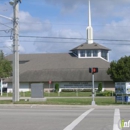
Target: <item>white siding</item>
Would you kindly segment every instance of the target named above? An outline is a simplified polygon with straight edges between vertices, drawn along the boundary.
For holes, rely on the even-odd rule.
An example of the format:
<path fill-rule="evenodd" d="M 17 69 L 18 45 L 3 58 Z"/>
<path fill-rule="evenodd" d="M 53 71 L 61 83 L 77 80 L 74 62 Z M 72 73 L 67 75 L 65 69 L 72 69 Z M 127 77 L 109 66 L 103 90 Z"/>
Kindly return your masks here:
<path fill-rule="evenodd" d="M 29 83 L 20 83 L 20 85 L 19 92 L 23 92 L 30 91 L 30 88 L 29 85 L 30 87 Z M 12 83 L 8 83 L 8 87 L 7 91 L 8 93 L 13 91 L 12 88 Z"/>

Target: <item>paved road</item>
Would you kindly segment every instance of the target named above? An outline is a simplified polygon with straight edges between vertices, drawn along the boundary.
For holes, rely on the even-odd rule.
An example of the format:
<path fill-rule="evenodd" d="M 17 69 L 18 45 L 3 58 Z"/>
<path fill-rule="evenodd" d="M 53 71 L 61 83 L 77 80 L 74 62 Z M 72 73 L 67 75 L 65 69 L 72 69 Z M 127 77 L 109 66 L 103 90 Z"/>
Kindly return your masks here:
<path fill-rule="evenodd" d="M 0 105 L 0 130 L 119 130 L 118 125 L 119 118 L 120 119 L 124 119 L 124 121 L 129 121 L 130 119 L 130 107 L 128 106 L 122 106 L 124 107 L 116 106 L 111 106 L 107 107 L 107 106 L 103 107 L 103 106 L 93 108 L 90 106 L 53 106 L 41 105 L 43 106 L 30 105 L 24 106 L 20 105 L 16 106 L 12 105 Z M 129 129 L 130 130 L 130 126 L 129 128 L 122 128 L 125 130 Z"/>

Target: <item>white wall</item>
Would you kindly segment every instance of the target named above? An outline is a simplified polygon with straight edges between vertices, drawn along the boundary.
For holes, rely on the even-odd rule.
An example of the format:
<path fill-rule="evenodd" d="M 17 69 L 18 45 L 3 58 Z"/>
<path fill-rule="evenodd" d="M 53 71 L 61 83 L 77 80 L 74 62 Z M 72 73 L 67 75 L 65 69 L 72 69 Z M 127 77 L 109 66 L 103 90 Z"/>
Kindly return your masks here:
<path fill-rule="evenodd" d="M 30 91 L 30 87 L 29 83 L 20 83 L 20 85 L 19 92 L 23 92 Z M 13 91 L 12 88 L 12 83 L 8 83 L 8 87 L 7 91 L 8 93 Z"/>
<path fill-rule="evenodd" d="M 67 88 L 65 89 L 70 88 L 77 88 L 75 89 L 80 88 L 88 88 L 89 89 L 90 88 L 91 90 L 92 86 L 92 82 L 62 82 L 60 83 L 59 81 L 59 87 L 62 88 Z M 97 90 L 99 82 L 95 82 L 94 86 Z M 104 89 L 104 84 L 102 81 L 102 86 Z M 55 85 L 56 84 L 53 84 L 53 88 Z"/>
<path fill-rule="evenodd" d="M 97 57 L 94 57 L 93 54 L 93 50 L 89 50 L 91 51 L 91 56 L 89 57 L 87 57 L 87 50 L 85 50 L 85 57 L 81 57 L 80 52 L 80 50 L 78 50 L 78 58 L 100 58 L 109 62 L 109 52 L 107 52 L 107 60 L 102 57 L 101 54 L 101 50 L 97 50 L 98 52 Z"/>

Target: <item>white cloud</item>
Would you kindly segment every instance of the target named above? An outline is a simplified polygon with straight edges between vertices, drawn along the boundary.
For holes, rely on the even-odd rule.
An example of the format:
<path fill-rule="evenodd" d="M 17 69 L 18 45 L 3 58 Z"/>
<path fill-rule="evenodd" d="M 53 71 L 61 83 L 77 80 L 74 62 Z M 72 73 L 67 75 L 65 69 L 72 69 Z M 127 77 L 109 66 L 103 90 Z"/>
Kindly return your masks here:
<path fill-rule="evenodd" d="M 3 45 L 4 49 L 3 49 L 5 54 L 12 54 L 13 52 L 13 46 L 12 48 L 13 43 L 12 40 L 6 40 L 4 43 L 4 47 Z M 25 50 L 23 46 L 21 45 L 19 45 L 19 53 L 25 53 Z"/>
<path fill-rule="evenodd" d="M 81 38 L 82 36 L 79 32 L 75 32 L 70 29 L 66 29 L 64 30 L 54 31 L 49 34 L 50 37 L 60 37 L 61 39 L 37 39 L 35 42 L 36 50 L 41 52 L 44 53 L 60 53 L 60 52 L 62 53 L 67 52 L 76 46 L 80 44 L 81 41 L 77 40 L 66 39 L 62 39 L 62 37 L 69 38 Z"/>
<path fill-rule="evenodd" d="M 111 50 L 110 57 L 111 60 L 116 59 L 116 60 L 126 55 L 130 55 L 130 45 L 126 45 L 129 44 L 130 44 L 130 42 L 124 40 L 130 40 L 129 33 L 130 35 L 130 28 L 129 30 L 130 25 L 129 27 L 130 19 L 128 18 L 124 18 L 123 20 L 116 22 L 117 21 L 113 21 L 102 28 L 98 33 L 96 32 L 94 37 L 96 38 L 94 39 L 106 39 L 111 40 L 109 41 L 99 41 L 102 43 L 107 43 L 103 45 L 107 45 Z M 111 41 L 112 40 L 118 40 L 116 41 Z"/>
<path fill-rule="evenodd" d="M 121 7 L 126 6 L 128 6 L 129 3 L 130 5 L 130 1 L 128 0 L 91 0 L 92 6 L 94 9 L 95 7 L 96 12 L 99 12 L 105 15 L 108 10 L 109 10 L 108 14 L 109 12 L 112 16 L 111 11 L 112 11 L 116 8 L 115 7 L 120 5 Z M 64 13 L 67 12 L 76 10 L 78 8 L 82 8 L 82 5 L 86 7 L 88 6 L 88 0 L 70 0 L 72 1 L 68 0 L 44 0 L 46 3 L 59 6 L 63 7 L 61 9 L 62 13 L 64 10 Z M 123 6 L 121 6 L 122 4 Z"/>
<path fill-rule="evenodd" d="M 19 15 L 20 23 L 20 31 L 23 32 L 31 32 L 31 33 L 35 32 L 39 32 L 40 31 L 41 32 L 50 31 L 52 27 L 51 28 L 51 24 L 49 20 L 46 20 L 42 22 L 40 19 L 33 17 L 29 14 L 29 12 L 20 11 Z"/>

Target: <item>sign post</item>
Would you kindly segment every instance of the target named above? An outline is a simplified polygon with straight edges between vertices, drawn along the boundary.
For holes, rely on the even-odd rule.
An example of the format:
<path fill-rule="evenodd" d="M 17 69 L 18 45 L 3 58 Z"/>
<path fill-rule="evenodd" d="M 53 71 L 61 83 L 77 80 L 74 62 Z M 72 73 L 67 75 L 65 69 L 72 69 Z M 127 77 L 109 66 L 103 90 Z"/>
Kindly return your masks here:
<path fill-rule="evenodd" d="M 115 82 L 115 102 L 120 101 L 118 102 L 122 102 L 123 105 L 123 102 L 128 102 L 126 103 L 130 102 L 130 82 Z"/>
<path fill-rule="evenodd" d="M 95 94 L 94 81 L 94 73 L 97 73 L 98 72 L 98 68 L 89 68 L 89 73 L 92 73 L 92 100 L 91 105 L 96 105 L 95 102 L 94 98 L 95 100 Z"/>
<path fill-rule="evenodd" d="M 92 91 L 92 101 L 91 105 L 95 105 L 95 99 L 94 101 L 95 95 L 94 82 L 94 74 L 92 74 L 92 84 L 93 88 Z"/>
<path fill-rule="evenodd" d="M 49 80 L 49 95 L 50 93 L 50 87 L 52 82 L 53 81 Z"/>

